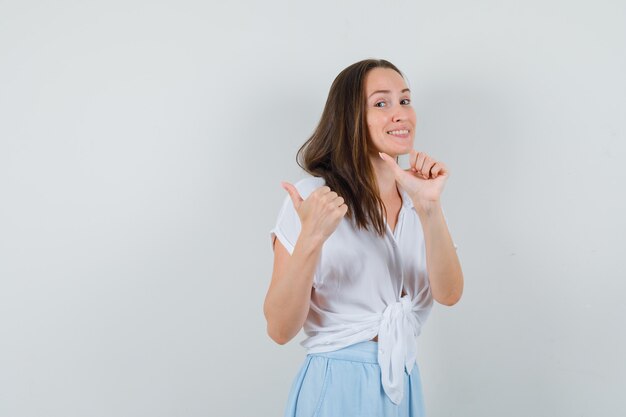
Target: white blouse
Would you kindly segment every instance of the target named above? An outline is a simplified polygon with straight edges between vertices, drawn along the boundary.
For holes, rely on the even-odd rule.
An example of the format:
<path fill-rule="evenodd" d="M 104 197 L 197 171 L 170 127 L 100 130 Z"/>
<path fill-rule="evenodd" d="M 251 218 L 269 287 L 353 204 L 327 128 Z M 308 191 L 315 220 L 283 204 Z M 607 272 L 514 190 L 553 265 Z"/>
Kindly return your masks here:
<path fill-rule="evenodd" d="M 307 338 L 300 343 L 310 354 L 337 350 L 359 342 L 370 340 L 378 335 L 378 362 L 381 368 L 382 387 L 387 395 L 395 404 L 399 404 L 403 396 L 404 370 L 410 373 L 417 358 L 417 338 L 431 310 L 433 303 L 426 266 L 425 244 L 421 222 L 408 194 L 401 188 L 402 204 L 394 232 L 386 225 L 385 238 L 381 237 L 374 232 L 356 228 L 347 217 L 343 218 L 334 232 L 323 244 L 320 259 L 315 272 L 309 312 L 303 327 Z M 275 227 L 270 232 L 272 244 L 276 236 L 291 255 L 301 230 L 300 219 L 288 194 L 282 204 Z M 307 177 L 294 184 L 304 200 L 316 189 L 324 185 L 325 179 L 318 177 Z M 407 295 L 401 297 L 403 287 Z"/>

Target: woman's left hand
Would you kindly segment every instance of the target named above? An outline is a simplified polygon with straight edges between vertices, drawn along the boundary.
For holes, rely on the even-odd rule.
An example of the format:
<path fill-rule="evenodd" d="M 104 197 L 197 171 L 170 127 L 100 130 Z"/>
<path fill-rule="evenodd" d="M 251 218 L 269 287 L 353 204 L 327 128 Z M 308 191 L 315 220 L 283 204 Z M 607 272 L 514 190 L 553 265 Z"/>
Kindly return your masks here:
<path fill-rule="evenodd" d="M 415 205 L 420 205 L 424 206 L 434 202 L 439 202 L 444 185 L 449 176 L 448 169 L 444 163 L 433 159 L 425 153 L 411 150 L 409 159 L 410 163 L 410 168 L 405 170 L 400 167 L 392 157 L 382 152 L 379 153 L 381 157 L 394 172 L 396 181 L 411 197 Z"/>

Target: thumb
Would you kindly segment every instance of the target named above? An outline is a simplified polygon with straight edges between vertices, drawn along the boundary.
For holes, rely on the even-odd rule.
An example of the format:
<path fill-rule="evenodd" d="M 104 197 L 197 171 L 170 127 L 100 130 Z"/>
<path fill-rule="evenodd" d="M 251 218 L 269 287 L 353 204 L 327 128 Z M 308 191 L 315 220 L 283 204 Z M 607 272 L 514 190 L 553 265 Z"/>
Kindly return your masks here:
<path fill-rule="evenodd" d="M 411 171 L 416 172 L 416 168 L 415 166 L 418 152 L 414 149 L 411 149 L 410 152 L 409 163 Z"/>
<path fill-rule="evenodd" d="M 298 209 L 303 199 L 300 195 L 295 186 L 287 182 L 281 182 L 281 186 L 287 191 L 291 198 L 295 208 Z"/>
<path fill-rule="evenodd" d="M 397 163 L 394 158 L 390 157 L 390 156 L 383 152 L 379 152 L 380 157 L 384 160 L 387 166 L 394 171 L 396 178 L 400 178 L 400 176 L 404 171 Z"/>

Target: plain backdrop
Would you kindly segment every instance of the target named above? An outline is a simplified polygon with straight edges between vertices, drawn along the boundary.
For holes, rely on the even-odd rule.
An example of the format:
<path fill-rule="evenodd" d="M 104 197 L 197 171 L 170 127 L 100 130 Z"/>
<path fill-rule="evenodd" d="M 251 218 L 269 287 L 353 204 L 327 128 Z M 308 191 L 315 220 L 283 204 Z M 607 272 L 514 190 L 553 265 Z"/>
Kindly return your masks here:
<path fill-rule="evenodd" d="M 279 181 L 296 181 L 305 175 L 295 163 L 295 153 L 317 124 L 331 83 L 341 69 L 363 58 L 386 58 L 407 75 L 418 120 L 415 147 L 448 164 L 451 174 L 441 199 L 466 277 L 463 299 L 451 308 L 436 303 L 419 339 L 418 356 L 429 417 L 624 416 L 626 325 L 624 256 L 626 155 L 626 3 L 620 0 L 342 1 L 56 1 L 0 1 L 0 417 L 168 416 L 281 416 L 291 383 L 304 359 L 303 333 L 282 347 L 267 337 L 262 307 L 273 267 L 269 235 L 285 193 Z"/>

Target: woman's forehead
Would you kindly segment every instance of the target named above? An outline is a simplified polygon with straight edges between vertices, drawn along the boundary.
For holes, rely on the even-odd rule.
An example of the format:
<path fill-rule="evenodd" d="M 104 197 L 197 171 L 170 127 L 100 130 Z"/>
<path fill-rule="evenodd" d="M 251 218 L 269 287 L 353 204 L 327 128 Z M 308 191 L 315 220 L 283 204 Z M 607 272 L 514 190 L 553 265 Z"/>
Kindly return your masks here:
<path fill-rule="evenodd" d="M 399 92 L 407 88 L 405 80 L 399 73 L 392 69 L 388 68 L 374 68 L 368 72 L 366 78 L 365 89 L 368 96 L 377 91 L 383 91 L 388 90 L 392 92 L 397 91 Z"/>

